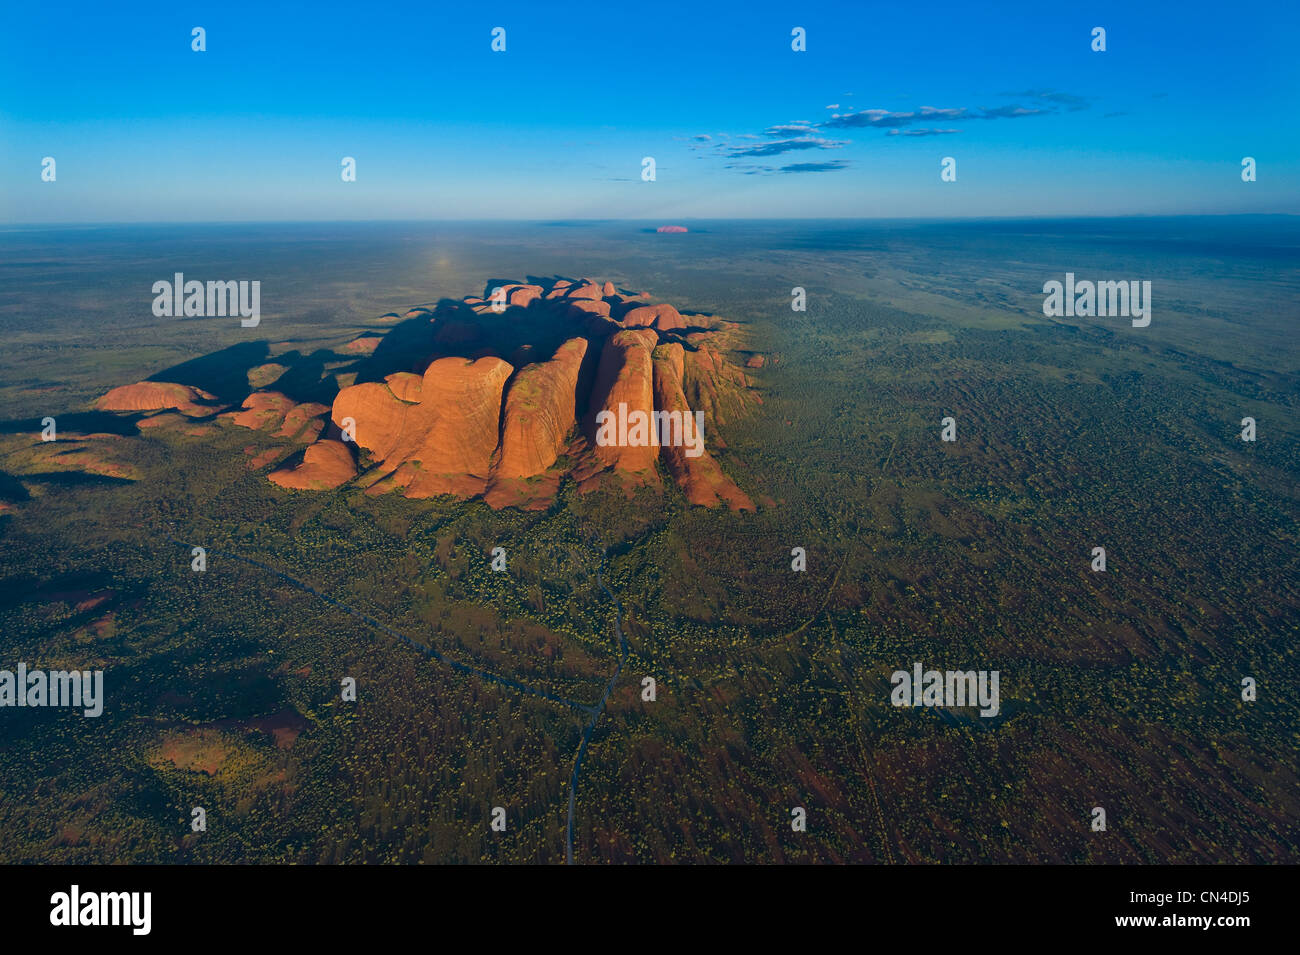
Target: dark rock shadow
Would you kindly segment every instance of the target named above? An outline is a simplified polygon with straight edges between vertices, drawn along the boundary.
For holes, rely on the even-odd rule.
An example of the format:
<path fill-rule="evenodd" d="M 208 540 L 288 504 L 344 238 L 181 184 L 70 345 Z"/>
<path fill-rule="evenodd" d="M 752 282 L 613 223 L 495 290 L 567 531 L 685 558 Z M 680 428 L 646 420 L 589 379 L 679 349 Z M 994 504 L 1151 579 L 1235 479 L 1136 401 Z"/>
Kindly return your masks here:
<path fill-rule="evenodd" d="M 129 436 L 135 436 L 139 434 L 136 424 L 146 413 L 118 413 L 103 411 L 88 411 L 56 415 L 57 434 L 62 435 L 101 433 Z M 42 428 L 40 418 L 27 418 L 0 422 L 0 433 L 7 434 L 30 433 L 34 438 L 40 435 Z"/>
<path fill-rule="evenodd" d="M 223 402 L 239 405 L 252 390 L 248 381 L 249 370 L 270 360 L 268 343 L 264 341 L 242 343 L 182 363 L 150 376 L 147 381 L 177 383 L 199 388 L 214 395 Z"/>
<path fill-rule="evenodd" d="M 421 315 L 404 321 L 391 327 L 370 355 L 360 358 L 350 367 L 355 370 L 357 383 L 380 381 L 393 373 L 414 371 L 414 365 L 424 359 L 438 347 L 435 338 L 436 325 L 428 315 Z"/>
<path fill-rule="evenodd" d="M 276 363 L 286 365 L 288 370 L 267 387 L 268 390 L 280 392 L 298 403 L 315 402 L 330 405 L 339 389 L 333 375 L 325 376 L 326 363 L 335 363 L 337 359 L 334 352 L 326 349 L 319 349 L 306 356 L 296 351 L 276 357 Z"/>
<path fill-rule="evenodd" d="M 136 483 L 133 479 L 123 478 L 80 471 L 53 471 L 51 472 L 34 472 L 25 476 L 28 484 L 48 484 L 60 487 L 97 486 L 115 486 L 130 485 Z"/>
<path fill-rule="evenodd" d="M 12 475 L 5 472 L 0 472 L 0 500 L 16 502 L 23 502 L 30 499 L 30 493 L 20 480 Z"/>

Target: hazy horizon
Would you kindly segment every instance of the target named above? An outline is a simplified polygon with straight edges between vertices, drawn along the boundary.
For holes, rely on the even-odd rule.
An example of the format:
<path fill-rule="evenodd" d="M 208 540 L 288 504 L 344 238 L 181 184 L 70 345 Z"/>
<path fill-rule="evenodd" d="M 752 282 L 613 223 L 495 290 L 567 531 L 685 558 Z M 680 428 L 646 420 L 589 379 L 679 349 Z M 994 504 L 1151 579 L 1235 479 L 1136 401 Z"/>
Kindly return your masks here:
<path fill-rule="evenodd" d="M 399 224 L 460 225 L 484 224 L 497 225 L 551 225 L 619 223 L 657 225 L 686 223 L 733 222 L 759 223 L 766 222 L 799 223 L 838 222 L 952 224 L 1126 221 L 1221 219 L 1300 218 L 1300 212 L 1224 212 L 1208 213 L 1105 215 L 1061 215 L 1057 214 L 953 217 L 947 216 L 684 216 L 669 218 L 611 217 L 461 218 L 221 219 L 189 220 L 74 220 L 55 222 L 13 222 L 0 225 L 0 232 L 21 230 L 166 226 L 227 226 L 250 225 L 259 226 Z"/>

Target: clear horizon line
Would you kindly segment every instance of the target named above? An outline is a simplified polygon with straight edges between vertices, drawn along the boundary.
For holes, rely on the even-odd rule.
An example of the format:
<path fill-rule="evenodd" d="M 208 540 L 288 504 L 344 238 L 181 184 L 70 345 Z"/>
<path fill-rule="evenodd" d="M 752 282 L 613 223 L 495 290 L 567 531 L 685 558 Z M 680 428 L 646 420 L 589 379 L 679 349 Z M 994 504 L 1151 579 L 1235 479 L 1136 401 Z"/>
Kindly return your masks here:
<path fill-rule="evenodd" d="M 1299 218 L 1298 212 L 1190 212 L 1186 213 L 1066 214 L 986 216 L 757 216 L 649 218 L 611 217 L 463 218 L 293 219 L 186 219 L 98 220 L 43 222 L 0 222 L 0 230 L 145 226 L 253 225 L 410 224 L 545 224 L 575 222 L 591 223 L 768 222 L 1002 222 L 1218 218 Z"/>

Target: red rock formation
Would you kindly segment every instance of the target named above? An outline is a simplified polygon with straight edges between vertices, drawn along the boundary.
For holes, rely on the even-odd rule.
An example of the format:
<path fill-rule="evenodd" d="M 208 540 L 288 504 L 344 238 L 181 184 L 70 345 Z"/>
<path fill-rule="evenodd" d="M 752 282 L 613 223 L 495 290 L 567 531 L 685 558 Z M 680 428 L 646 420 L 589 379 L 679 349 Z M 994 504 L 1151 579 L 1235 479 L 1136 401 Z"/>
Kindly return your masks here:
<path fill-rule="evenodd" d="M 396 397 L 386 383 L 367 382 L 342 389 L 336 397 L 331 412 L 331 421 L 342 431 L 349 434 L 359 446 L 372 452 L 375 458 L 382 460 L 392 456 L 399 440 L 409 404 Z"/>
<path fill-rule="evenodd" d="M 250 387 L 254 389 L 264 389 L 268 387 L 288 370 L 288 366 L 276 363 L 266 363 L 249 369 L 246 376 Z"/>
<path fill-rule="evenodd" d="M 708 343 L 727 339 L 716 334 L 694 333 L 688 339 L 696 348 L 685 352 L 683 388 L 688 401 L 695 410 L 703 410 L 713 426 L 726 425 L 729 419 L 746 413 L 751 403 L 758 401 L 757 395 L 751 391 L 749 380 L 740 368 L 728 362 L 723 354 Z M 726 336 L 735 335 L 735 328 L 726 330 Z"/>
<path fill-rule="evenodd" d="M 588 433 L 595 448 L 596 457 L 603 463 L 618 470 L 631 472 L 652 471 L 658 454 L 657 443 L 653 428 L 649 427 L 653 406 L 651 353 L 657 342 L 656 333 L 647 329 L 627 329 L 616 333 L 604 344 L 593 390 Z M 602 444 L 597 432 L 601 423 L 596 419 L 602 410 L 614 416 L 606 421 L 613 426 L 614 442 Z M 634 428 L 633 412 L 644 414 L 645 430 Z"/>
<path fill-rule="evenodd" d="M 183 414 L 196 417 L 213 414 L 217 409 L 198 402 L 216 402 L 215 396 L 195 387 L 175 383 L 146 381 L 114 388 L 95 402 L 95 407 L 100 410 L 120 412 L 135 412 L 174 409 Z"/>
<path fill-rule="evenodd" d="M 282 393 L 273 391 L 255 391 L 245 398 L 240 411 L 230 413 L 231 421 L 240 426 L 255 430 L 267 429 L 282 424 L 288 412 L 295 406 L 295 402 Z"/>
<path fill-rule="evenodd" d="M 669 304 L 659 304 L 657 305 L 636 307 L 625 313 L 622 317 L 623 324 L 627 327 L 653 327 L 660 330 L 668 330 L 685 329 L 688 325 L 675 307 Z"/>
<path fill-rule="evenodd" d="M 512 306 L 526 307 L 533 301 L 542 297 L 544 291 L 541 286 L 533 285 L 504 285 L 507 305 Z"/>
<path fill-rule="evenodd" d="M 156 430 L 171 430 L 182 431 L 190 424 L 190 420 L 181 414 L 169 413 L 154 414 L 138 422 L 137 429 L 142 432 Z"/>
<path fill-rule="evenodd" d="M 414 374 L 407 372 L 399 372 L 386 377 L 386 381 L 394 396 L 403 401 L 411 403 L 419 403 L 421 394 L 423 379 L 421 375 Z"/>
<path fill-rule="evenodd" d="M 393 482 L 405 488 L 409 497 L 425 497 L 441 494 L 479 494 L 484 490 L 497 440 L 503 387 L 514 368 L 497 357 L 486 357 L 473 361 L 451 356 L 433 361 L 423 374 L 418 403 L 402 402 L 385 383 L 364 383 L 339 391 L 332 412 L 333 423 L 345 430 L 353 421 L 357 445 L 370 451 L 380 464 L 380 473 L 391 473 Z"/>
<path fill-rule="evenodd" d="M 589 344 L 585 338 L 573 338 L 561 345 L 551 360 L 526 366 L 513 379 L 506 394 L 498 459 L 493 472 L 493 478 L 527 478 L 544 472 L 555 462 L 574 423 L 579 373 Z"/>
<path fill-rule="evenodd" d="M 320 433 L 324 425 L 323 417 L 329 410 L 328 406 L 316 403 L 297 403 L 282 393 L 271 391 L 257 391 L 248 395 L 239 411 L 225 414 L 234 424 L 254 430 L 270 430 L 275 428 L 274 437 L 313 441 Z"/>
<path fill-rule="evenodd" d="M 598 340 L 603 341 L 619 331 L 623 330 L 623 326 L 607 316 L 591 313 L 583 323 L 584 334 L 594 342 Z"/>
<path fill-rule="evenodd" d="M 302 441 L 314 441 L 324 427 L 324 417 L 330 410 L 329 406 L 317 403 L 303 403 L 293 406 L 285 416 L 281 428 L 275 432 L 275 437 L 294 439 Z"/>
<path fill-rule="evenodd" d="M 612 283 L 585 278 L 534 285 L 504 285 L 509 312 L 492 313 L 490 302 L 470 296 L 460 303 L 411 309 L 404 317 L 429 322 L 423 333 L 408 322 L 399 333 L 407 356 L 368 347 L 381 337 L 363 334 L 357 348 L 384 356 L 360 360 L 348 374 L 332 373 L 339 389 L 332 408 L 312 403 L 298 404 L 278 391 L 256 390 L 230 418 L 238 424 L 296 442 L 314 440 L 297 467 L 276 469 L 269 479 L 288 489 L 332 488 L 358 479 L 371 495 L 396 490 L 410 497 L 482 495 L 492 507 L 546 508 L 554 499 L 563 480 L 577 481 L 579 491 L 611 481 L 628 489 L 660 482 L 660 461 L 694 504 L 752 510 L 752 501 L 728 478 L 710 451 L 725 447 L 716 426 L 755 400 L 744 372 L 725 357 L 744 347 L 741 326 L 717 321 L 698 331 L 671 304 L 648 305 L 646 293 L 619 294 Z M 213 397 L 183 385 L 143 383 L 112 391 L 100 404 L 129 410 L 194 409 L 207 416 L 215 410 L 196 404 Z M 291 446 L 248 449 L 253 467 L 266 467 Z M 692 444 L 698 410 L 705 418 L 704 445 Z M 353 382 L 372 376 L 367 367 L 388 372 L 382 381 Z M 257 372 L 260 381 L 281 370 L 270 363 Z M 669 423 L 668 444 L 659 446 L 664 417 Z M 356 454 L 365 458 L 366 474 L 358 478 Z M 544 361 L 545 350 L 563 337 L 563 343 Z"/>
<path fill-rule="evenodd" d="M 676 342 L 658 346 L 653 353 L 654 401 L 657 411 L 670 414 L 660 450 L 670 472 L 692 504 L 714 507 L 724 503 L 735 510 L 755 510 L 753 503 L 723 472 L 717 462 L 708 452 L 708 425 L 700 420 L 688 405 L 682 387 L 684 364 L 684 348 Z"/>
<path fill-rule="evenodd" d="M 582 317 L 577 313 L 583 313 L 607 316 L 611 315 L 611 308 L 610 303 L 603 301 L 583 300 L 579 300 L 571 303 L 569 307 L 571 315 L 575 317 Z"/>
<path fill-rule="evenodd" d="M 326 490 L 336 488 L 356 476 L 356 469 L 351 453 L 346 444 L 335 440 L 323 440 L 310 445 L 306 450 L 303 461 L 295 468 L 275 471 L 268 476 L 271 481 L 284 488 L 308 490 Z"/>
<path fill-rule="evenodd" d="M 342 346 L 343 351 L 352 353 L 369 354 L 373 353 L 383 337 L 376 335 L 364 335 L 350 341 Z"/>
<path fill-rule="evenodd" d="M 260 452 L 256 446 L 244 448 L 245 453 L 250 455 L 249 469 L 258 470 L 273 463 L 289 449 L 274 447 Z"/>

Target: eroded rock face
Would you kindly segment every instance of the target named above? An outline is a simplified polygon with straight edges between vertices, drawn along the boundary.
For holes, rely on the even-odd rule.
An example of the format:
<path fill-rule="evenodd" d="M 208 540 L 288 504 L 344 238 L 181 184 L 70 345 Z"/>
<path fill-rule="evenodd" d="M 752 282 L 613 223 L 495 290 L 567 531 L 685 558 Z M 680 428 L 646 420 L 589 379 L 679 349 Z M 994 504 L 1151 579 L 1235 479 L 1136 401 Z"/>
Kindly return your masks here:
<path fill-rule="evenodd" d="M 687 324 L 676 308 L 669 304 L 660 304 L 656 305 L 636 307 L 625 313 L 621 319 L 626 327 L 635 327 L 639 326 L 652 327 L 659 330 L 677 330 L 687 328 Z"/>
<path fill-rule="evenodd" d="M 611 316 L 611 307 L 609 302 L 603 301 L 581 300 L 571 303 L 570 308 L 575 317 L 586 318 L 583 313 L 604 316 Z"/>
<path fill-rule="evenodd" d="M 342 431 L 348 433 L 357 444 L 370 451 L 377 459 L 384 460 L 394 456 L 401 442 L 412 443 L 411 437 L 415 429 L 404 435 L 407 413 L 413 406 L 399 399 L 386 383 L 368 382 L 341 389 L 334 402 L 331 412 L 331 420 Z M 407 447 L 403 453 L 407 455 L 414 449 Z"/>
<path fill-rule="evenodd" d="M 346 344 L 344 347 L 347 351 L 363 354 L 369 354 L 374 352 L 374 351 L 383 337 L 375 335 L 363 335 Z"/>
<path fill-rule="evenodd" d="M 404 372 L 399 372 L 386 377 L 386 382 L 394 396 L 402 401 L 412 403 L 419 403 L 422 393 L 423 379 L 421 375 Z"/>
<path fill-rule="evenodd" d="M 586 284 L 579 287 L 571 289 L 568 294 L 569 298 L 575 300 L 584 300 L 601 301 L 604 294 L 602 287 L 594 284 Z"/>
<path fill-rule="evenodd" d="M 304 490 L 329 490 L 337 487 L 356 477 L 356 468 L 351 452 L 345 443 L 335 440 L 323 440 L 310 445 L 306 450 L 303 461 L 297 467 L 273 472 L 268 476 L 272 482 L 284 488 Z"/>
<path fill-rule="evenodd" d="M 705 411 L 707 416 L 718 425 L 725 425 L 731 417 L 746 413 L 753 394 L 749 389 L 749 380 L 741 369 L 729 363 L 719 351 L 701 342 L 694 351 L 687 351 L 684 356 L 683 390 L 692 408 Z"/>
<path fill-rule="evenodd" d="M 543 296 L 544 290 L 540 285 L 524 285 L 516 284 L 501 286 L 504 297 L 504 304 L 511 306 L 526 307 L 533 301 Z M 493 302 L 489 300 L 483 303 L 490 312 Z"/>
<path fill-rule="evenodd" d="M 391 483 L 405 488 L 409 497 L 425 497 L 441 493 L 482 493 L 497 444 L 503 388 L 514 368 L 499 358 L 485 357 L 474 360 L 450 356 L 429 363 L 417 388 L 406 378 L 399 379 L 400 398 L 388 383 L 369 382 L 342 389 L 334 401 L 331 420 L 344 432 L 350 429 L 358 446 L 369 451 L 378 462 L 380 474 L 392 474 Z"/>
<path fill-rule="evenodd" d="M 524 366 L 511 382 L 506 395 L 502 421 L 499 455 L 493 476 L 504 478 L 527 478 L 545 472 L 556 460 L 573 425 L 578 400 L 577 389 L 580 370 L 589 345 L 587 339 L 578 337 L 568 340 L 556 352 L 551 360 Z"/>
<path fill-rule="evenodd" d="M 275 433 L 276 437 L 287 438 L 301 441 L 305 440 L 309 441 L 317 438 L 323 429 L 325 422 L 325 416 L 330 410 L 329 406 L 312 402 L 308 402 L 296 405 L 287 412 L 281 426 Z"/>
<path fill-rule="evenodd" d="M 284 394 L 274 391 L 254 391 L 244 401 L 240 410 L 223 415 L 239 426 L 255 430 L 273 431 L 274 436 L 305 441 L 314 440 L 323 429 L 325 415 L 329 410 L 328 406 L 314 402 L 297 403 Z"/>
<path fill-rule="evenodd" d="M 624 428 L 628 443 L 601 446 L 597 440 L 599 425 L 597 419 L 601 411 L 608 412 L 615 422 L 634 423 L 633 412 L 639 412 L 648 423 L 654 408 L 652 384 L 652 352 L 658 340 L 653 331 L 638 328 L 622 330 L 614 334 L 604 345 L 592 394 L 592 409 L 588 432 L 595 446 L 595 454 L 602 463 L 622 471 L 636 472 L 652 470 L 658 457 L 658 448 L 654 430 L 648 426 L 645 433 L 638 435 Z"/>
<path fill-rule="evenodd" d="M 215 396 L 195 387 L 175 383 L 146 381 L 114 388 L 95 402 L 95 407 L 100 410 L 119 412 L 145 412 L 172 409 L 189 416 L 200 417 L 210 415 L 219 409 L 203 403 L 217 401 Z"/>
<path fill-rule="evenodd" d="M 755 510 L 753 502 L 725 475 L 715 459 L 708 453 L 702 412 L 697 416 L 687 403 L 682 386 L 685 359 L 683 346 L 675 342 L 658 346 L 653 352 L 654 388 L 654 402 L 657 410 L 669 413 L 669 429 L 680 426 L 685 440 L 664 442 L 661 446 L 662 455 L 672 476 L 681 487 L 690 503 L 710 507 L 725 504 L 735 510 Z"/>
<path fill-rule="evenodd" d="M 282 393 L 271 391 L 256 391 L 247 396 L 239 411 L 230 413 L 231 420 L 240 426 L 256 430 L 263 430 L 283 423 L 288 412 L 295 406 L 295 402 Z"/>
<path fill-rule="evenodd" d="M 265 363 L 248 373 L 255 390 L 221 421 L 262 432 L 264 441 L 245 449 L 254 468 L 267 467 L 310 441 L 298 465 L 276 469 L 267 477 L 280 488 L 307 491 L 330 489 L 354 482 L 371 494 L 397 491 L 409 497 L 483 497 L 492 507 L 548 508 L 565 480 L 576 482 L 579 492 L 612 481 L 625 488 L 661 484 L 661 471 L 671 476 L 692 504 L 748 510 L 755 506 L 725 473 L 716 455 L 725 445 L 717 427 L 758 400 L 743 370 L 726 358 L 743 347 L 739 326 L 698 316 L 684 317 L 671 304 L 649 304 L 647 292 L 618 291 L 611 281 L 557 278 L 537 284 L 507 283 L 495 297 L 505 308 L 493 310 L 493 287 L 476 296 L 384 316 L 395 325 L 387 336 L 369 333 L 334 346 L 341 363 L 321 372 L 321 388 L 283 364 Z M 168 417 L 215 415 L 211 394 L 183 384 L 143 382 L 114 389 L 97 402 L 97 408 L 127 411 L 177 411 Z M 331 406 L 291 397 L 336 394 Z"/>

